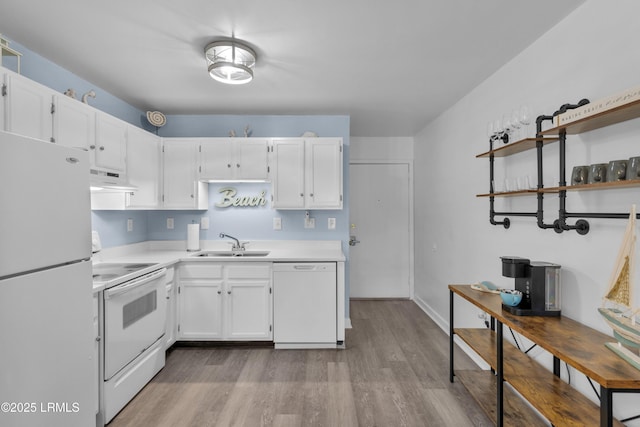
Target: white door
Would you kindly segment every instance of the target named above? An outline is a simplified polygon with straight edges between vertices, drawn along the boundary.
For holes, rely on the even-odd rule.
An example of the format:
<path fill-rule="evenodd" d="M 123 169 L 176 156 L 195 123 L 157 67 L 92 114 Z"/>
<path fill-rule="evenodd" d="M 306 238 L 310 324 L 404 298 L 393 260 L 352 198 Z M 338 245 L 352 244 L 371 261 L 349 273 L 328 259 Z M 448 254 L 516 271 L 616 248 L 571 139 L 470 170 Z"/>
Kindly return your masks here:
<path fill-rule="evenodd" d="M 95 123 L 95 118 L 96 112 L 85 104 L 69 97 L 62 95 L 55 95 L 54 100 L 53 131 L 54 141 L 59 144 L 68 147 L 84 149 L 86 150 L 95 148 L 95 136 L 96 132 Z"/>
<path fill-rule="evenodd" d="M 360 242 L 350 248 L 350 296 L 357 298 L 411 298 L 410 249 L 410 197 L 409 164 L 350 164 L 350 208 L 351 238 Z"/>
<path fill-rule="evenodd" d="M 305 148 L 307 160 L 306 165 L 306 185 L 307 207 L 314 209 L 342 209 L 342 187 L 343 183 L 342 178 L 343 159 L 342 152 L 342 140 L 339 138 L 323 139 L 315 139 L 307 140 Z"/>
<path fill-rule="evenodd" d="M 5 106 L 6 121 L 5 126 L 6 131 L 47 141 L 50 141 L 52 134 L 52 115 L 51 113 L 53 96 L 55 92 L 30 80 L 20 76 L 7 75 L 7 98 Z"/>
<path fill-rule="evenodd" d="M 127 125 L 126 123 L 107 114 L 100 112 L 96 116 L 96 137 L 95 160 L 95 166 L 117 171 L 126 171 L 125 162 L 127 135 Z"/>
<path fill-rule="evenodd" d="M 248 139 L 235 140 L 234 154 L 235 154 L 236 179 L 255 179 L 260 180 L 268 178 L 268 139 Z"/>
<path fill-rule="evenodd" d="M 301 209 L 305 207 L 304 156 L 304 140 L 290 139 L 292 140 L 274 140 L 273 145 L 271 178 L 273 187 L 273 200 L 272 207 L 276 209 Z"/>
<path fill-rule="evenodd" d="M 145 131 L 134 126 L 128 126 L 127 159 L 127 172 L 130 184 L 136 186 L 138 190 L 127 194 L 126 198 L 127 200 L 126 206 L 129 208 L 142 208 L 153 209 L 158 208 L 159 203 L 160 181 L 160 138 L 153 134 Z"/>
<path fill-rule="evenodd" d="M 196 208 L 197 187 L 196 174 L 195 166 L 197 162 L 198 146 L 187 140 L 172 139 L 164 141 L 163 163 L 164 161 L 163 176 L 163 206 L 166 208 Z"/>
<path fill-rule="evenodd" d="M 200 156 L 200 179 L 209 180 L 227 180 L 232 178 L 232 174 L 231 153 L 232 141 L 225 139 L 206 139 L 201 141 L 199 146 Z"/>

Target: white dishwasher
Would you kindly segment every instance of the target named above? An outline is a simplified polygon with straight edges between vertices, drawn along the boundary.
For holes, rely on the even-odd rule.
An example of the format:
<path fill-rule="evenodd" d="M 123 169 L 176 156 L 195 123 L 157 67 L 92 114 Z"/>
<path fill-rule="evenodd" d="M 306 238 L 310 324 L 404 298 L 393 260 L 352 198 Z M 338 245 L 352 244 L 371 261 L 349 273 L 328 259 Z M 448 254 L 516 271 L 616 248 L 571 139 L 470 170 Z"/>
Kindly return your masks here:
<path fill-rule="evenodd" d="M 315 263 L 299 262 L 297 263 L 273 263 L 273 284 L 274 342 L 276 348 L 337 348 L 337 294 L 336 262 Z"/>

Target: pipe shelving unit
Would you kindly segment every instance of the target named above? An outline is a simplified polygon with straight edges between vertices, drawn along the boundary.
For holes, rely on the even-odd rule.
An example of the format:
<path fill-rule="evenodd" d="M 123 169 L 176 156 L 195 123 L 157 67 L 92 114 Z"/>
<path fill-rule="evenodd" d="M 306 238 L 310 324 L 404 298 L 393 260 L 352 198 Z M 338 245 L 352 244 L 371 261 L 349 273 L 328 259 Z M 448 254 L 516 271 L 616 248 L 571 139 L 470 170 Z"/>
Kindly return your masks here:
<path fill-rule="evenodd" d="M 480 194 L 476 197 L 490 197 L 489 221 L 493 225 L 501 225 L 507 230 L 511 224 L 510 217 L 535 217 L 539 228 L 544 229 L 552 229 L 558 233 L 574 230 L 581 235 L 587 234 L 590 229 L 589 222 L 583 218 L 596 219 L 627 219 L 630 213 L 577 213 L 567 211 L 567 191 L 574 191 L 619 188 L 640 187 L 640 179 L 593 184 L 575 185 L 566 185 L 566 139 L 568 134 L 577 134 L 640 117 L 640 100 L 580 119 L 566 125 L 553 127 L 543 131 L 543 123 L 549 121 L 553 124 L 557 115 L 579 108 L 589 103 L 588 99 L 582 99 L 576 104 L 564 104 L 550 116 L 542 115 L 536 118 L 536 136 L 511 143 L 494 149 L 494 143 L 498 141 L 508 143 L 508 136 L 492 137 L 489 140 L 490 151 L 475 156 L 479 158 L 490 158 L 490 177 L 489 193 Z M 494 162 L 496 157 L 504 157 L 535 148 L 536 152 L 537 166 L 537 184 L 536 189 L 501 192 L 495 192 L 494 183 Z M 559 180 L 558 187 L 545 188 L 543 184 L 543 146 L 558 141 L 559 153 Z M 528 195 L 537 194 L 537 210 L 533 212 L 495 211 L 495 198 Z M 557 219 L 550 223 L 544 223 L 544 194 L 558 194 L 559 204 Z M 566 220 L 578 218 L 573 225 Z M 640 219 L 640 212 L 636 217 Z M 503 217 L 497 221 L 496 217 Z"/>

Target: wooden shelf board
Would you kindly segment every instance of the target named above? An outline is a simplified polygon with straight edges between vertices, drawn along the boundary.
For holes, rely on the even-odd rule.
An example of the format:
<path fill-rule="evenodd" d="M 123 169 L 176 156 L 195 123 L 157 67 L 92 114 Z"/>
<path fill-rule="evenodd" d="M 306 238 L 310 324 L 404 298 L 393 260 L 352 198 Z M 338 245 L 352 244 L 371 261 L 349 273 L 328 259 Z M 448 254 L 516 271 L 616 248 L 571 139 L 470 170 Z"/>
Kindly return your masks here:
<path fill-rule="evenodd" d="M 487 152 L 477 155 L 476 158 L 488 158 L 492 154 L 496 157 L 505 157 L 525 151 L 536 148 L 536 143 L 538 140 L 542 141 L 543 145 L 558 141 L 559 137 L 534 138 L 527 138 L 507 144 Z"/>
<path fill-rule="evenodd" d="M 488 417 L 496 424 L 496 396 L 494 391 L 496 390 L 496 377 L 489 371 L 480 371 L 460 370 L 456 372 L 456 377 L 461 382 Z M 504 426 L 547 426 L 548 424 L 544 421 L 515 393 L 508 387 L 504 387 L 503 414 Z"/>
<path fill-rule="evenodd" d="M 574 135 L 586 132 L 640 117 L 640 100 L 639 100 L 584 118 L 565 125 L 552 128 L 541 132 L 542 135 L 558 135 L 563 129 L 568 134 Z"/>
<path fill-rule="evenodd" d="M 497 197 L 505 197 L 522 196 L 526 195 L 535 194 L 537 193 L 537 190 L 522 190 L 506 192 L 488 193 L 481 194 L 477 194 L 476 197 L 488 197 L 492 196 Z"/>
<path fill-rule="evenodd" d="M 604 343 L 616 341 L 612 337 L 580 323 L 565 316 L 553 317 L 529 316 L 517 316 L 503 310 L 500 296 L 472 290 L 470 285 L 449 285 L 449 289 L 531 341 L 536 343 L 551 354 L 566 362 L 604 387 L 615 389 L 640 390 L 640 371 L 636 369 L 605 347 Z"/>
<path fill-rule="evenodd" d="M 619 188 L 640 187 L 640 180 L 624 180 L 620 181 L 598 183 L 577 185 L 558 187 L 556 187 L 557 191 L 565 190 L 568 191 L 578 191 L 595 190 L 604 189 Z"/>
<path fill-rule="evenodd" d="M 508 342 L 503 341 L 504 379 L 554 425 L 598 425 L 600 418 L 600 408 L 590 400 L 541 365 Z M 497 370 L 496 341 L 496 333 L 488 329 L 455 329 L 455 333 L 493 368 Z M 623 426 L 618 421 L 614 425 Z"/>

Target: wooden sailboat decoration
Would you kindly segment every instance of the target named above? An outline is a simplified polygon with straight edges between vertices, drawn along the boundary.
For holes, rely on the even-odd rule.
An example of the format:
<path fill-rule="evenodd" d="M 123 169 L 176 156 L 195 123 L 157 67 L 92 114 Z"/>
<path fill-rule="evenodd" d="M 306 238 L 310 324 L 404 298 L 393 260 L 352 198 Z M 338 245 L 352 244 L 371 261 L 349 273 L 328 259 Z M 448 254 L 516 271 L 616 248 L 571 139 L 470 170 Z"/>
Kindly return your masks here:
<path fill-rule="evenodd" d="M 613 330 L 614 335 L 619 343 L 605 343 L 607 347 L 636 368 L 640 370 L 640 358 L 637 353 L 640 348 L 640 324 L 636 318 L 639 309 L 633 307 L 634 302 L 633 295 L 634 286 L 633 275 L 635 268 L 636 215 L 636 206 L 632 205 L 629 219 L 623 240 L 609 284 L 607 292 L 603 299 L 603 304 L 598 310 L 608 324 Z"/>

